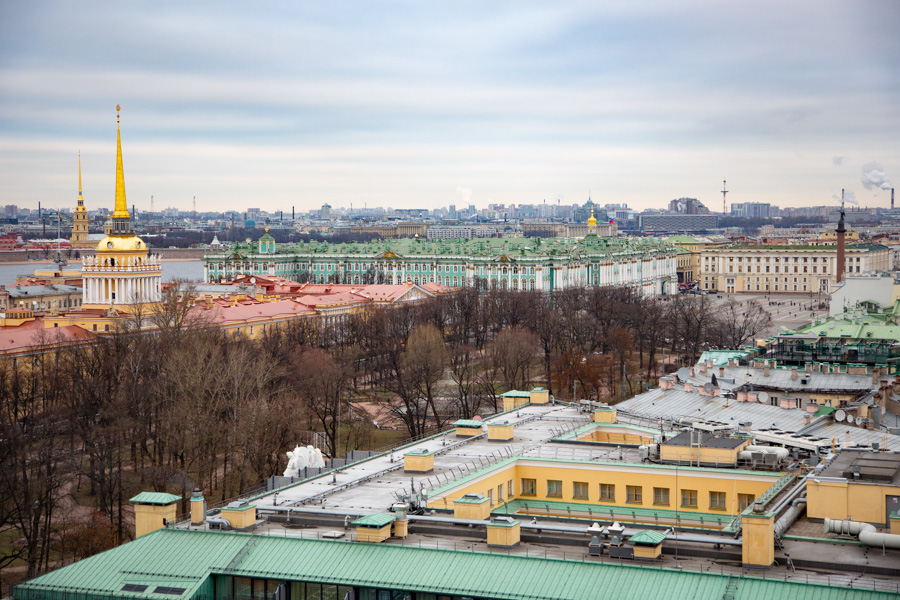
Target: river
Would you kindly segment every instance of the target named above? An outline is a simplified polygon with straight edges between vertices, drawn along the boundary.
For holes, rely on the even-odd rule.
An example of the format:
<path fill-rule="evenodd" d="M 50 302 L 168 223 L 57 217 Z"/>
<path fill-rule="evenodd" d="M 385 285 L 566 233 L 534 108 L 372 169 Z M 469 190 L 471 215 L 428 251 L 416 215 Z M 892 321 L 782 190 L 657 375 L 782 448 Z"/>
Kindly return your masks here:
<path fill-rule="evenodd" d="M 203 262 L 199 260 L 186 260 L 184 261 L 162 261 L 162 268 L 163 282 L 170 282 L 176 279 L 194 282 L 201 282 L 203 277 Z M 17 275 L 30 274 L 39 269 L 42 270 L 49 269 L 50 262 L 31 261 L 26 264 L 0 264 L 0 285 L 15 285 Z M 81 270 L 81 260 L 72 260 L 67 268 L 71 270 Z"/>

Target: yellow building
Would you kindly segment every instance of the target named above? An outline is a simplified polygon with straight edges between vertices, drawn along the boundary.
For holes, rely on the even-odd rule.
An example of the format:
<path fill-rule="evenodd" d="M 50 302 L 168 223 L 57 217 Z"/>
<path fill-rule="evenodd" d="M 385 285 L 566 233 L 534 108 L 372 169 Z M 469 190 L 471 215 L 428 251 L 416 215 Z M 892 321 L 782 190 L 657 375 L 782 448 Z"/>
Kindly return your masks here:
<path fill-rule="evenodd" d="M 835 245 L 773 246 L 734 246 L 703 249 L 698 278 L 703 289 L 727 293 L 830 293 L 837 280 L 837 251 Z M 856 244 L 846 246 L 844 272 L 848 275 L 891 270 L 891 254 L 888 247 L 877 244 Z"/>
<path fill-rule="evenodd" d="M 723 528 L 779 480 L 781 473 L 651 464 L 512 457 L 474 473 L 461 484 L 452 484 L 432 490 L 427 505 L 435 509 L 454 510 L 464 498 L 484 498 L 484 510 L 524 514 L 536 514 L 589 518 L 603 514 L 616 519 L 638 522 L 701 521 L 709 527 Z"/>
<path fill-rule="evenodd" d="M 891 525 L 890 515 L 900 509 L 900 456 L 887 452 L 843 450 L 821 471 L 809 477 L 807 481 L 807 514 L 810 519 L 852 520 L 887 527 Z"/>
<path fill-rule="evenodd" d="M 700 271 L 702 253 L 704 249 L 723 246 L 725 242 L 715 241 L 705 238 L 699 238 L 683 235 L 677 235 L 666 238 L 666 241 L 672 244 L 678 249 L 677 266 L 678 280 L 680 284 L 690 284 L 698 278 Z"/>
<path fill-rule="evenodd" d="M 111 232 L 98 244 L 95 256 L 83 258 L 83 307 L 87 309 L 139 304 L 158 303 L 161 299 L 161 285 L 162 277 L 160 257 L 150 255 L 143 240 L 133 234 L 126 200 L 119 117 L 117 105 L 117 150 L 115 208 L 111 218 Z"/>
<path fill-rule="evenodd" d="M 78 190 L 77 206 L 74 211 L 73 220 L 72 233 L 70 240 L 72 247 L 79 248 L 91 247 L 91 245 L 88 241 L 88 218 L 87 211 L 84 205 L 82 190 L 81 163 L 79 151 L 78 178 L 79 183 Z"/>

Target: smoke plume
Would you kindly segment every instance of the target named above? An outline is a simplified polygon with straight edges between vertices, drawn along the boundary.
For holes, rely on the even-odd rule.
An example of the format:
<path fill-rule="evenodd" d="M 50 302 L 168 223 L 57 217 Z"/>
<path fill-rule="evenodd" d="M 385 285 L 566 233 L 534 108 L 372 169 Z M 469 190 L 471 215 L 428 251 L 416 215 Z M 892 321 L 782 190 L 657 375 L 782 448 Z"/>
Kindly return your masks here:
<path fill-rule="evenodd" d="M 888 177 L 880 165 L 874 162 L 864 165 L 862 168 L 861 182 L 867 190 L 879 189 L 884 190 L 888 190 L 893 187 Z"/>

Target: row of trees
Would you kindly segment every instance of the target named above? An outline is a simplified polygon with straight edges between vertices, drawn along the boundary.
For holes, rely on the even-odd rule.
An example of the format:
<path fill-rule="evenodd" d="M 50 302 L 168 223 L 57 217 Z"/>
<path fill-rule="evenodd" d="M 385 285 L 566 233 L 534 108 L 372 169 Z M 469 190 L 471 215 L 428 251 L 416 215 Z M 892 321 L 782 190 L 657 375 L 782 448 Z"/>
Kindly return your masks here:
<path fill-rule="evenodd" d="M 132 318 L 97 344 L 61 348 L 49 329 L 41 331 L 41 347 L 31 356 L 0 360 L 0 532 L 14 531 L 0 548 L 0 568 L 21 560 L 29 577 L 46 569 L 55 561 L 81 557 L 128 538 L 126 499 L 143 488 L 181 493 L 186 502 L 194 486 L 220 501 L 241 494 L 282 469 L 284 452 L 298 442 L 310 443 L 314 432 L 325 439 L 325 452 L 333 456 L 366 444 L 373 425 L 349 404 L 352 399 L 382 402 L 413 438 L 453 420 L 496 410 L 499 393 L 541 382 L 562 398 L 576 386 L 580 394 L 613 401 L 620 397 L 618 385 L 632 386 L 659 374 L 658 356 L 662 348 L 693 362 L 706 345 L 739 346 L 767 324 L 767 314 L 759 306 L 730 304 L 714 310 L 707 297 L 643 298 L 626 289 L 601 288 L 547 293 L 493 291 L 481 293 L 471 289 L 391 308 L 361 310 L 338 320 L 305 319 L 266 328 L 254 339 L 232 335 L 211 325 L 212 310 L 194 306 L 190 290 L 171 290 L 157 308 L 134 307 Z M 82 496 L 89 497 L 93 512 L 72 513 Z"/>

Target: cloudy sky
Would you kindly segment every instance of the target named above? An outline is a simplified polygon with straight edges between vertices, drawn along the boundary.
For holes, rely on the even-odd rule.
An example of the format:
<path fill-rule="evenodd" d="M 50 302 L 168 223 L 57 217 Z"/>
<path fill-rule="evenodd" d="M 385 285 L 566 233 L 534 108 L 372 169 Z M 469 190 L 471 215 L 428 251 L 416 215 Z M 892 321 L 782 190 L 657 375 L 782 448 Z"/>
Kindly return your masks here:
<path fill-rule="evenodd" d="M 3 0 L 0 13 L 0 204 L 73 206 L 77 192 L 77 152 L 82 154 L 85 199 L 90 208 L 113 205 L 116 104 L 121 104 L 127 200 L 139 208 L 189 207 L 195 195 L 199 210 L 259 208 L 306 211 L 327 201 L 335 206 L 435 207 L 456 204 L 575 202 L 625 203 L 639 209 L 664 206 L 669 199 L 690 195 L 721 211 L 723 178 L 728 180 L 729 202 L 769 202 L 782 206 L 830 204 L 845 187 L 861 205 L 888 206 L 890 179 L 900 180 L 900 2 L 763 1 L 483 2 L 95 2 Z"/>

